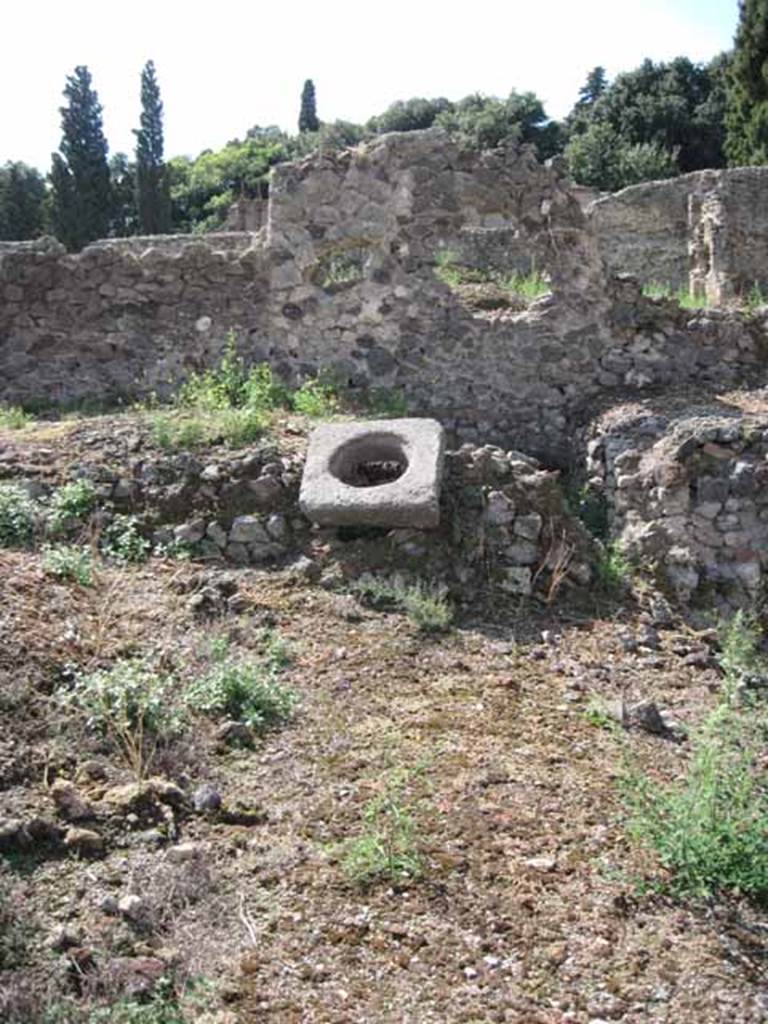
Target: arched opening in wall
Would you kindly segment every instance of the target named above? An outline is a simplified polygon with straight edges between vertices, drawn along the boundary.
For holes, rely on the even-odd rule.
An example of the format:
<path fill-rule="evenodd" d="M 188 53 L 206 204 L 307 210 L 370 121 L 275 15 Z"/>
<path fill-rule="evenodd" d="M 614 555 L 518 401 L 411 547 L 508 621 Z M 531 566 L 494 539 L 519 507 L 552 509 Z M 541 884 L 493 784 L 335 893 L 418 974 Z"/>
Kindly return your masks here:
<path fill-rule="evenodd" d="M 453 243 L 438 246 L 434 254 L 434 273 L 439 280 L 450 288 L 460 303 L 474 316 L 484 317 L 490 314 L 516 313 L 525 311 L 535 302 L 553 291 L 549 272 L 528 240 L 521 239 L 518 232 L 508 228 L 496 229 L 464 228 Z"/>

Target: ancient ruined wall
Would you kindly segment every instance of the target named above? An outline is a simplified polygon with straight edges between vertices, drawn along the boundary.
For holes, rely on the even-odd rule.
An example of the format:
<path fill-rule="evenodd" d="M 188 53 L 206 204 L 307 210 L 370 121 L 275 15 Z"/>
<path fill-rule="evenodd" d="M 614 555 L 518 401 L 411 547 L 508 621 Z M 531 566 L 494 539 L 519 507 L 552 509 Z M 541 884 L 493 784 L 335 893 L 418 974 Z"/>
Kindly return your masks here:
<path fill-rule="evenodd" d="M 588 209 L 588 216 L 597 236 L 599 249 L 609 273 L 630 273 L 646 284 L 656 282 L 704 294 L 716 305 L 748 292 L 756 283 L 764 288 L 768 279 L 768 168 L 740 168 L 695 172 L 665 181 L 642 183 L 596 201 Z"/>
<path fill-rule="evenodd" d="M 759 596 L 768 562 L 768 425 L 764 414 L 744 416 L 726 403 L 701 405 L 650 402 L 617 408 L 593 424 L 588 449 L 588 469 L 593 495 L 604 495 L 611 514 L 612 536 L 621 541 L 627 552 L 647 569 L 654 566 L 683 603 L 699 597 L 706 604 L 713 600 L 722 611 L 751 603 Z"/>
<path fill-rule="evenodd" d="M 262 251 L 254 246 L 250 235 L 211 235 L 198 239 L 191 237 L 136 238 L 96 243 L 77 255 L 67 255 L 58 243 L 0 245 L 0 400 L 56 402 L 161 391 L 194 368 L 207 365 L 220 351 L 229 327 L 246 336 L 260 325 L 268 289 Z"/>
<path fill-rule="evenodd" d="M 596 234 L 600 253 L 607 270 L 612 274 L 630 273 L 644 283 L 657 282 L 670 285 L 673 289 L 688 287 L 689 263 L 688 198 L 695 185 L 696 175 L 686 175 L 669 181 L 647 182 L 626 188 L 617 193 L 600 198 L 587 208 L 587 215 Z"/>
<path fill-rule="evenodd" d="M 55 246 L 0 246 L 0 401 L 65 400 L 114 392 L 146 394 L 217 358 L 231 329 L 248 360 L 267 361 L 293 381 L 327 367 L 350 387 L 376 386 L 402 389 L 411 413 L 436 415 L 461 440 L 489 439 L 551 458 L 567 457 L 575 424 L 602 394 L 613 390 L 735 382 L 759 367 L 761 334 L 743 318 L 682 311 L 670 303 L 652 304 L 629 281 L 607 286 L 593 236 L 559 166 L 539 165 L 527 146 L 484 154 L 462 154 L 440 130 L 387 135 L 355 150 L 315 157 L 275 169 L 265 230 L 257 233 L 100 242 L 73 256 Z M 473 309 L 434 275 L 440 251 L 455 249 L 469 233 L 503 231 L 552 279 L 552 292 L 524 311 Z"/>

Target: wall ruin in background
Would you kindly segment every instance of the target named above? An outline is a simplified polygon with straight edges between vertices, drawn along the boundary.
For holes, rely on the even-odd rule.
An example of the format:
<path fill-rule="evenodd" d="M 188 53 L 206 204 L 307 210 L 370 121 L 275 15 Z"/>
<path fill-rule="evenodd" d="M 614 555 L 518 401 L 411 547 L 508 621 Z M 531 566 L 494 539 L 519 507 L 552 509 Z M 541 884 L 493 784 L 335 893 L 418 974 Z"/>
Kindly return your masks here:
<path fill-rule="evenodd" d="M 630 282 L 607 283 L 593 233 L 558 164 L 542 167 L 526 146 L 481 154 L 460 153 L 441 130 L 387 135 L 354 150 L 314 157 L 275 168 L 265 227 L 260 232 L 118 240 L 95 243 L 77 255 L 68 255 L 55 243 L 0 245 L 0 401 L 25 402 L 168 392 L 187 372 L 215 362 L 232 330 L 246 359 L 270 362 L 282 375 L 295 380 L 327 367 L 349 386 L 401 388 L 411 413 L 435 415 L 461 440 L 496 440 L 556 459 L 568 454 L 575 421 L 607 393 L 691 383 L 706 385 L 734 383 L 757 369 L 761 334 L 743 317 L 690 312 L 645 300 Z M 552 291 L 523 312 L 472 313 L 434 274 L 440 251 L 466 251 L 468 240 L 495 232 L 509 241 L 492 255 L 496 265 L 513 269 L 524 256 L 551 277 Z M 746 212 L 732 236 L 738 238 L 750 221 Z M 666 184 L 678 211 L 681 207 L 673 183 Z"/>

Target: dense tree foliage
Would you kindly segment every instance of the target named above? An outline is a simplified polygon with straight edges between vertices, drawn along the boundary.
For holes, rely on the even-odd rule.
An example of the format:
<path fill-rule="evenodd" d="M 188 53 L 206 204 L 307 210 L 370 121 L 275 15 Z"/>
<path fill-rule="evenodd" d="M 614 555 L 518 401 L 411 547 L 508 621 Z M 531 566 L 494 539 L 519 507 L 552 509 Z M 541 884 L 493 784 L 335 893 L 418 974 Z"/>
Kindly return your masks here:
<path fill-rule="evenodd" d="M 725 146 L 729 164 L 733 166 L 768 163 L 768 0 L 741 0 L 739 7 L 739 19 L 732 62 L 729 72 L 727 86 L 726 141 Z"/>
<path fill-rule="evenodd" d="M 63 94 L 69 103 L 60 109 L 62 121 L 62 139 L 59 153 L 54 155 L 50 179 L 52 191 L 51 216 L 57 236 L 69 249 L 78 250 L 89 241 L 104 237 L 108 234 L 112 212 L 110 177 L 107 157 L 108 149 L 102 126 L 102 108 L 91 82 L 91 75 L 86 66 L 78 66 L 67 80 Z"/>
<path fill-rule="evenodd" d="M 140 127 L 136 132 L 136 158 L 135 181 L 139 231 L 148 234 L 167 233 L 171 228 L 171 208 L 168 178 L 163 160 L 164 145 L 163 136 L 163 109 L 154 64 L 151 60 L 146 63 L 141 75 L 141 104 Z"/>
<path fill-rule="evenodd" d="M 31 240 L 44 232 L 44 202 L 46 193 L 44 179 L 38 171 L 21 162 L 7 162 L 0 170 L 0 240 Z"/>
<path fill-rule="evenodd" d="M 399 131 L 423 130 L 432 127 L 439 114 L 453 109 L 454 105 L 444 97 L 435 99 L 415 98 L 405 101 L 397 101 L 392 104 L 381 114 L 371 118 L 367 123 L 366 127 L 368 131 L 378 134 Z"/>
<path fill-rule="evenodd" d="M 168 164 L 170 181 L 174 229 L 184 231 L 214 230 L 223 224 L 229 208 L 236 199 L 266 196 L 268 189 L 268 174 L 270 167 L 291 157 L 290 139 L 277 128 L 256 128 L 251 130 L 244 141 L 232 140 L 219 152 L 205 151 L 194 160 L 184 157 L 173 158 Z"/>
<path fill-rule="evenodd" d="M 315 86 L 312 80 L 309 79 L 304 82 L 301 98 L 300 112 L 298 126 L 300 133 L 309 132 L 317 132 L 320 127 L 317 115 Z"/>
<path fill-rule="evenodd" d="M 636 70 L 619 75 L 612 84 L 606 86 L 601 67 L 592 70 L 565 125 L 569 140 L 566 152 L 572 174 L 580 183 L 602 188 L 616 188 L 652 177 L 663 177 L 698 169 L 723 166 L 726 56 L 720 55 L 707 65 L 698 65 L 683 57 L 656 65 L 648 59 Z"/>
<path fill-rule="evenodd" d="M 109 235 L 116 237 L 128 237 L 142 232 L 139 223 L 136 199 L 136 167 L 124 153 L 116 153 L 110 158 L 109 163 L 112 197 L 112 215 Z"/>

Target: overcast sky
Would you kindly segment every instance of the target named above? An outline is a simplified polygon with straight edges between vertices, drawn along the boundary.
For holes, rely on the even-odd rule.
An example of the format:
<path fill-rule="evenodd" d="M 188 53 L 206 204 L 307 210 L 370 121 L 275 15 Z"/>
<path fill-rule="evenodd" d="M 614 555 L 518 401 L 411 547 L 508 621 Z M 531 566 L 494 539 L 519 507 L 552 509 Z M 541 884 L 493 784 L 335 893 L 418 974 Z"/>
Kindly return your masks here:
<path fill-rule="evenodd" d="M 473 0 L 451 4 L 443 0 L 388 0 L 382 3 L 346 0 L 279 0 L 177 3 L 164 0 L 35 0 L 6 9 L 0 60 L 0 162 L 22 160 L 46 170 L 60 139 L 59 109 L 66 77 L 78 63 L 88 65 L 104 109 L 104 124 L 111 151 L 133 152 L 132 128 L 138 125 L 140 71 L 147 58 L 155 60 L 165 109 L 166 155 L 196 154 L 205 148 L 218 148 L 254 125 L 276 125 L 295 132 L 302 84 L 306 78 L 314 79 L 320 120 L 364 121 L 399 98 L 443 95 L 454 100 L 474 91 L 503 97 L 512 89 L 537 92 L 552 118 L 568 113 L 590 68 L 601 63 L 611 77 L 637 66 L 646 56 L 658 62 L 681 54 L 700 62 L 731 46 L 737 20 L 737 0 L 518 0 Z"/>

